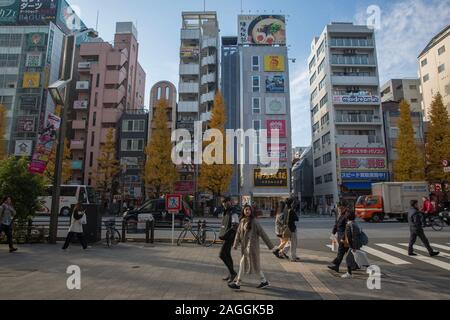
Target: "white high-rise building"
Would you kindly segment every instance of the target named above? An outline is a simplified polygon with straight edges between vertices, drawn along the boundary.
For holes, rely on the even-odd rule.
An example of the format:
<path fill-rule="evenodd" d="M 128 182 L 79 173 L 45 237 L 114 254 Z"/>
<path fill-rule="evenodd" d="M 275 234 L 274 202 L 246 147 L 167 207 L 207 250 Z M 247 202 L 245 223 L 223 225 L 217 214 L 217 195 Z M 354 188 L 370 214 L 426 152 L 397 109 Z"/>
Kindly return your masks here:
<path fill-rule="evenodd" d="M 313 40 L 309 60 L 311 102 L 311 109 L 314 162 L 315 200 L 319 207 L 328 210 L 341 198 L 355 200 L 360 195 L 371 193 L 371 183 L 388 180 L 385 142 L 383 136 L 382 112 L 380 102 L 380 88 L 374 31 L 366 26 L 358 26 L 351 23 L 332 23 L 326 26 L 322 34 Z"/>

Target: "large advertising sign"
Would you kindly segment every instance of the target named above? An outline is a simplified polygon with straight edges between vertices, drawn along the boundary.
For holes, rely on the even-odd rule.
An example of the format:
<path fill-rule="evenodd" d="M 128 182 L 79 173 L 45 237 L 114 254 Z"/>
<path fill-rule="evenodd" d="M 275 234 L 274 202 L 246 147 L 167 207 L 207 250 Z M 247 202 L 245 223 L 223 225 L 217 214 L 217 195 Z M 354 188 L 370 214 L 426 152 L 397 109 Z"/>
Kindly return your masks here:
<path fill-rule="evenodd" d="M 42 61 L 42 53 L 28 53 L 26 57 L 26 61 L 25 66 L 31 68 L 36 68 L 41 67 Z"/>
<path fill-rule="evenodd" d="M 361 155 L 378 156 L 382 156 L 386 155 L 386 149 L 382 148 L 340 148 L 340 154 L 343 155 L 359 156 Z"/>
<path fill-rule="evenodd" d="M 288 148 L 287 144 L 268 144 L 267 150 L 269 159 L 277 159 L 281 162 L 285 162 L 288 161 Z"/>
<path fill-rule="evenodd" d="M 342 180 L 361 180 L 380 181 L 387 181 L 388 177 L 388 173 L 386 172 L 345 172 L 341 173 Z"/>
<path fill-rule="evenodd" d="M 377 96 L 366 96 L 346 95 L 337 95 L 333 96 L 333 103 L 338 104 L 354 103 L 363 104 L 375 104 L 380 103 L 380 98 Z"/>
<path fill-rule="evenodd" d="M 36 33 L 31 33 L 27 34 L 27 44 L 29 48 L 37 47 L 41 47 L 46 45 L 45 39 L 46 35 L 43 33 L 38 33 L 34 32 Z"/>
<path fill-rule="evenodd" d="M 58 0 L 20 0 L 20 10 L 18 20 L 18 24 L 23 25 L 46 25 L 50 22 L 56 21 L 57 13 Z"/>
<path fill-rule="evenodd" d="M 285 79 L 284 75 L 276 75 L 274 76 L 268 76 L 266 80 L 266 92 L 269 93 L 284 93 L 285 91 Z"/>
<path fill-rule="evenodd" d="M 20 101 L 20 107 L 23 109 L 29 109 L 34 110 L 32 109 L 37 109 L 38 105 L 39 96 L 21 96 Z"/>
<path fill-rule="evenodd" d="M 29 172 L 37 174 L 43 174 L 46 170 L 50 155 L 53 149 L 57 133 L 60 127 L 61 119 L 53 114 L 49 113 L 47 118 L 47 122 L 44 130 L 40 133 L 36 147 L 29 168 Z"/>
<path fill-rule="evenodd" d="M 285 115 L 287 111 L 286 106 L 286 101 L 285 97 L 266 97 L 265 101 L 266 103 L 266 114 L 271 115 Z"/>
<path fill-rule="evenodd" d="M 19 7 L 20 1 L 16 0 L 0 0 L 0 25 L 11 25 L 16 24 L 19 13 Z"/>
<path fill-rule="evenodd" d="M 276 55 L 269 55 L 264 57 L 264 71 L 267 72 L 284 72 L 285 70 L 285 60 L 284 56 Z"/>
<path fill-rule="evenodd" d="M 198 48 L 194 47 L 182 47 L 181 50 L 181 57 L 184 58 L 188 58 L 199 59 L 200 52 Z"/>
<path fill-rule="evenodd" d="M 341 159 L 341 169 L 375 169 L 377 170 L 382 169 L 386 169 L 386 160 L 383 158 L 344 158 L 346 159 Z"/>
<path fill-rule="evenodd" d="M 239 15 L 238 20 L 239 44 L 256 45 L 286 45 L 286 25 L 285 16 L 281 15 Z"/>
<path fill-rule="evenodd" d="M 263 173 L 262 169 L 254 169 L 254 186 L 258 188 L 287 188 L 288 186 L 289 175 L 287 169 L 280 169 L 277 173 L 273 174 L 267 174 Z"/>
<path fill-rule="evenodd" d="M 18 117 L 17 124 L 17 131 L 23 133 L 31 133 L 35 131 L 35 127 L 36 119 L 35 117 Z"/>
<path fill-rule="evenodd" d="M 17 140 L 15 144 L 15 156 L 20 156 L 18 157 L 27 156 L 27 157 L 31 156 L 32 151 L 33 141 L 31 140 Z"/>
<path fill-rule="evenodd" d="M 22 87 L 25 88 L 39 88 L 40 86 L 40 73 L 36 72 L 25 72 L 23 78 L 23 83 Z"/>
<path fill-rule="evenodd" d="M 79 15 L 65 0 L 61 0 L 60 8 L 58 10 L 58 16 L 56 20 L 56 24 L 66 33 L 70 33 L 70 32 L 79 30 L 83 30 L 87 28 L 81 19 Z M 77 41 L 78 44 L 78 38 Z"/>
<path fill-rule="evenodd" d="M 286 138 L 287 136 L 286 120 L 267 120 L 267 127 L 268 137 L 272 137 L 272 132 L 276 130 L 280 131 L 279 132 L 279 137 L 282 138 Z"/>

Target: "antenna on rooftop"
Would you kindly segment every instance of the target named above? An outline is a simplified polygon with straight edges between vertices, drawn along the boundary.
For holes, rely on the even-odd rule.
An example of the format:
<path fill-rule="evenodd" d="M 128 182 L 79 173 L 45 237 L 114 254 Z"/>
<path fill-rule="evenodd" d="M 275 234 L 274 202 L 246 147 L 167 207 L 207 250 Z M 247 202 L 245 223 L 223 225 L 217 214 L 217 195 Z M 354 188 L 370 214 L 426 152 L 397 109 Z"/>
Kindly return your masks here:
<path fill-rule="evenodd" d="M 241 7 L 241 15 L 243 12 L 243 0 L 240 1 Z"/>
<path fill-rule="evenodd" d="M 97 10 L 97 14 L 96 25 L 96 29 L 94 30 L 98 31 L 99 17 L 99 10 Z"/>
<path fill-rule="evenodd" d="M 206 0 L 203 1 L 204 7 L 204 12 L 206 12 Z"/>

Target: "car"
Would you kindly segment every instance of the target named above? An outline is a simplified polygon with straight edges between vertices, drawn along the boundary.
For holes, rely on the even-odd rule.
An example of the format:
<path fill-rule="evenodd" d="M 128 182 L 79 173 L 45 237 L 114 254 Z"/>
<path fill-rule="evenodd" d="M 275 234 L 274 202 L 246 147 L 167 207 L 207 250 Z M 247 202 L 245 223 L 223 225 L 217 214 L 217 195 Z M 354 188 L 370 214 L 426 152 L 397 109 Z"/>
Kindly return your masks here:
<path fill-rule="evenodd" d="M 138 223 L 144 221 L 150 217 L 155 220 L 156 226 L 171 226 L 172 220 L 172 215 L 167 212 L 166 208 L 166 204 L 165 199 L 153 199 L 146 202 L 140 207 L 136 209 L 130 209 L 124 213 L 123 218 L 126 223 L 128 227 L 129 232 L 138 232 Z M 182 201 L 182 210 L 175 214 L 175 226 L 183 226 L 185 220 L 189 219 L 190 221 L 193 217 L 193 211 L 185 201 Z"/>

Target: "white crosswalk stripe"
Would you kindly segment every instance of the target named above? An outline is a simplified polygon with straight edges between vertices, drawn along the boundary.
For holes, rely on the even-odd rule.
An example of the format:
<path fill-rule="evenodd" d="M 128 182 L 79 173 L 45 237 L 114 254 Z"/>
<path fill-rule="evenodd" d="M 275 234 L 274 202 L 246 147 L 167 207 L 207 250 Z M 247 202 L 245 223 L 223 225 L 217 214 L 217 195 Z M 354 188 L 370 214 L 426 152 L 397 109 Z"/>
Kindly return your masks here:
<path fill-rule="evenodd" d="M 375 256 L 392 264 L 397 265 L 407 265 L 411 264 L 411 263 L 391 255 L 385 253 L 381 251 L 366 246 L 362 248 L 363 251 L 373 256 Z M 331 244 L 326 246 L 331 249 L 332 248 Z"/>
<path fill-rule="evenodd" d="M 448 246 L 446 246 L 438 244 L 433 243 L 431 244 L 433 248 L 434 247 L 444 250 L 450 251 L 450 247 Z"/>
<path fill-rule="evenodd" d="M 432 258 L 420 255 L 418 255 L 414 257 L 409 257 L 418 260 L 422 262 L 430 264 L 448 271 L 450 271 L 450 263 L 443 262 L 434 258 Z M 378 246 L 383 248 L 400 254 L 405 256 L 409 256 L 408 251 L 388 244 L 375 244 Z"/>
<path fill-rule="evenodd" d="M 414 248 L 415 250 L 423 252 L 428 253 L 428 250 L 424 247 L 419 245 L 415 245 Z M 450 259 L 450 254 L 445 253 L 441 252 L 439 256 L 440 257 L 444 257 L 448 259 Z M 405 243 L 400 243 L 399 245 L 406 247 L 409 247 L 409 244 Z M 438 246 L 434 244 L 432 244 L 432 247 L 434 247 L 438 248 Z"/>

